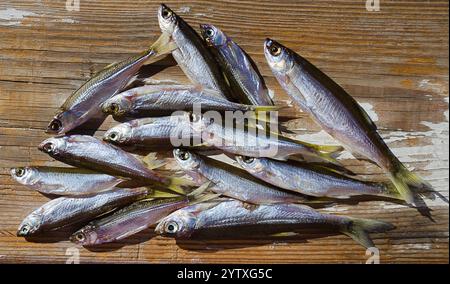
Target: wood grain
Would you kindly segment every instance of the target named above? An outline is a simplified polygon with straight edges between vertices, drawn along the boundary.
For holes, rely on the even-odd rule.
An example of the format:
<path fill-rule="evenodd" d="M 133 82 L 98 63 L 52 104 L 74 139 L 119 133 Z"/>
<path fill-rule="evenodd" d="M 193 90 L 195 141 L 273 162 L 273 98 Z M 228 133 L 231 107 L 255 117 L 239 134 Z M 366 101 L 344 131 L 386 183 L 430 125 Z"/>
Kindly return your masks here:
<path fill-rule="evenodd" d="M 286 1 L 196 1 L 170 1 L 166 3 L 195 27 L 200 23 L 211 23 L 218 26 L 235 39 L 255 60 L 279 101 L 288 100 L 271 75 L 263 55 L 262 44 L 265 37 L 273 37 L 302 54 L 340 83 L 367 109 L 378 125 L 380 132 L 400 159 L 431 183 L 439 192 L 448 197 L 448 144 L 448 1 L 381 1 L 381 12 L 366 12 L 364 1 Z M 81 1 L 80 11 L 68 12 L 63 1 L 5 0 L 0 5 L 0 262 L 52 262 L 63 263 L 69 258 L 65 250 L 75 246 L 67 241 L 67 232 L 60 232 L 42 239 L 27 241 L 14 235 L 18 225 L 27 214 L 48 199 L 13 182 L 9 175 L 9 168 L 13 166 L 58 164 L 37 150 L 37 144 L 47 137 L 43 130 L 59 105 L 93 73 L 109 63 L 121 60 L 147 47 L 159 34 L 156 12 L 160 1 L 121 1 L 115 0 Z M 364 263 L 367 258 L 364 249 L 345 236 L 331 236 L 318 232 L 309 232 L 299 239 L 274 240 L 178 241 L 155 236 L 150 229 L 122 242 L 88 250 L 80 247 L 81 262 L 168 263 Z M 415 209 L 382 201 L 362 202 L 357 205 L 340 205 L 326 210 L 338 214 L 379 219 L 394 223 L 397 228 L 389 233 L 373 235 L 380 252 L 382 263 L 448 263 L 449 206 L 438 200 L 428 202 L 435 222 L 420 215 Z M 302 132 L 301 138 L 312 142 L 335 143 L 304 114 L 297 112 L 299 118 L 289 124 Z M 385 179 L 375 166 L 352 159 L 345 154 L 342 161 L 351 169 L 371 179 Z M 169 67 L 153 79 L 188 82 L 177 67 Z M 114 123 L 108 119 L 99 130 L 99 135 Z"/>

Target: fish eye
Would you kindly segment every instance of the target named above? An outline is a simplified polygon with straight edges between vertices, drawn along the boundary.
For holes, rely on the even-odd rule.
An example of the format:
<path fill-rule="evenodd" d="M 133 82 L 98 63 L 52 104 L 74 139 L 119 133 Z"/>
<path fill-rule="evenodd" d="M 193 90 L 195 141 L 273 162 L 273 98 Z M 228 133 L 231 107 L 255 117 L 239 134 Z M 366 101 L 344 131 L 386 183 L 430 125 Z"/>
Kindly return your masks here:
<path fill-rule="evenodd" d="M 120 109 L 119 105 L 115 103 L 111 103 L 110 108 L 110 109 L 113 113 L 117 113 Z"/>
<path fill-rule="evenodd" d="M 177 232 L 179 228 L 178 224 L 175 222 L 170 222 L 166 224 L 165 231 L 168 233 L 173 234 Z"/>
<path fill-rule="evenodd" d="M 18 177 L 22 177 L 25 173 L 25 169 L 23 168 L 17 168 L 15 171 L 15 175 Z"/>
<path fill-rule="evenodd" d="M 185 161 L 189 159 L 191 155 L 190 154 L 189 152 L 183 150 L 179 150 L 181 151 L 178 151 L 178 156 L 181 160 Z"/>
<path fill-rule="evenodd" d="M 250 164 L 254 162 L 255 160 L 255 158 L 254 157 L 250 157 L 244 156 L 246 157 L 242 157 L 242 161 L 247 164 Z"/>
<path fill-rule="evenodd" d="M 162 12 L 162 16 L 164 19 L 168 19 L 172 14 L 172 12 L 166 8 L 163 8 Z"/>
<path fill-rule="evenodd" d="M 208 30 L 207 28 L 205 32 L 208 37 L 213 37 L 214 35 L 214 30 L 209 28 Z"/>
<path fill-rule="evenodd" d="M 119 136 L 116 132 L 112 132 L 109 136 L 110 140 L 113 141 L 117 141 L 119 137 Z"/>
<path fill-rule="evenodd" d="M 62 124 L 60 120 L 56 119 L 55 119 L 50 123 L 49 128 L 52 131 L 58 132 L 62 127 Z"/>
<path fill-rule="evenodd" d="M 53 152 L 54 148 L 54 147 L 53 143 L 49 142 L 50 143 L 46 143 L 43 147 L 43 149 L 46 153 L 50 153 Z"/>
<path fill-rule="evenodd" d="M 78 233 L 74 236 L 75 240 L 79 242 L 83 242 L 85 240 L 85 236 L 84 234 L 80 232 L 81 233 Z"/>
<path fill-rule="evenodd" d="M 281 53 L 281 48 L 273 44 L 270 48 L 270 51 L 271 55 L 276 56 L 280 55 Z"/>

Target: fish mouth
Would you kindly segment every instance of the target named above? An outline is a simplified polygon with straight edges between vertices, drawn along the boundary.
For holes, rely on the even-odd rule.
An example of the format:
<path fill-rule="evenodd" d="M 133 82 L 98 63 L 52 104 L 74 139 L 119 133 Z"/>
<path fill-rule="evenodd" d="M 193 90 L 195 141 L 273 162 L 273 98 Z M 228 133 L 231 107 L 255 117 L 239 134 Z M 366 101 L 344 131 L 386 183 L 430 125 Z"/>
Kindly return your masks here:
<path fill-rule="evenodd" d="M 24 237 L 29 235 L 31 231 L 31 226 L 27 224 L 23 225 L 18 229 L 18 230 L 16 234 L 19 237 Z"/>

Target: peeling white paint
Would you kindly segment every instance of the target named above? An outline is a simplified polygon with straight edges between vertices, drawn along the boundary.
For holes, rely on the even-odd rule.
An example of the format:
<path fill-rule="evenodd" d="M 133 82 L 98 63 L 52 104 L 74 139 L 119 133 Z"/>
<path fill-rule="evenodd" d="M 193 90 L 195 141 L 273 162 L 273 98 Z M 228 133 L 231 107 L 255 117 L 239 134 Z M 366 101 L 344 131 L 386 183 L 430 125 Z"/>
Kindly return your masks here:
<path fill-rule="evenodd" d="M 191 11 L 191 7 L 187 6 L 183 6 L 179 8 L 178 11 L 180 13 L 189 13 Z"/>
<path fill-rule="evenodd" d="M 379 118 L 374 109 L 373 105 L 369 103 L 359 103 L 359 104 L 367 113 L 371 119 L 375 122 L 379 120 Z"/>
<path fill-rule="evenodd" d="M 435 93 L 440 95 L 444 93 L 448 93 L 448 87 L 444 84 L 442 84 L 438 82 L 432 82 L 432 80 L 428 79 L 424 79 L 419 82 L 419 87 L 424 90 L 431 91 Z"/>
<path fill-rule="evenodd" d="M 14 9 L 15 8 L 8 8 L 5 10 L 0 10 L 0 25 L 13 26 L 19 26 L 24 18 L 27 17 L 34 16 L 38 16 L 35 13 L 27 11 Z"/>
<path fill-rule="evenodd" d="M 407 250 L 407 251 L 412 249 L 421 250 L 427 250 L 432 249 L 432 244 L 428 243 L 418 243 L 416 244 L 405 244 L 395 245 L 395 247 L 396 249 Z"/>
<path fill-rule="evenodd" d="M 68 23 L 72 24 L 79 23 L 79 21 L 71 18 L 64 18 L 60 19 L 55 19 L 50 22 L 54 22 L 63 23 Z"/>
<path fill-rule="evenodd" d="M 268 88 L 268 93 L 269 97 L 273 100 L 275 99 L 275 93 L 273 89 Z"/>

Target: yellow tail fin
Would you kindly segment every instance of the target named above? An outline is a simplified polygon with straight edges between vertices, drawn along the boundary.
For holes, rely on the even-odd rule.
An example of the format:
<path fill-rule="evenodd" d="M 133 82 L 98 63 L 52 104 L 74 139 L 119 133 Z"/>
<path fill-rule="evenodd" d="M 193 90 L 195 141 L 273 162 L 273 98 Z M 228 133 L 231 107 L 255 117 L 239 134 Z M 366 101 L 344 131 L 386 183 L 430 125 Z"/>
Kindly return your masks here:
<path fill-rule="evenodd" d="M 344 234 L 347 235 L 360 244 L 367 248 L 371 247 L 375 247 L 375 246 L 368 233 L 379 233 L 394 229 L 395 228 L 392 224 L 380 221 L 368 219 L 353 218 L 347 217 L 350 219 L 349 223 L 342 227 L 340 231 Z"/>

